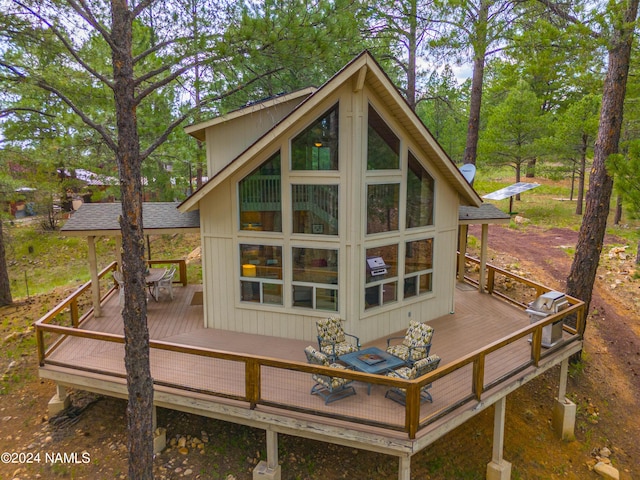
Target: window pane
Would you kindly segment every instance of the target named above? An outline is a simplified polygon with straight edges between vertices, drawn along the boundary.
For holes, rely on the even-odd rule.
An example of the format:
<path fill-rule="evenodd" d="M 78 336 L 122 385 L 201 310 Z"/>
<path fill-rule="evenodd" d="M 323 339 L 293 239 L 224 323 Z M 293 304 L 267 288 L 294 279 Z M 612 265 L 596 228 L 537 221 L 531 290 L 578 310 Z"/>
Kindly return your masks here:
<path fill-rule="evenodd" d="M 255 282 L 241 281 L 241 300 L 247 302 L 253 302 L 260 303 L 260 282 Z"/>
<path fill-rule="evenodd" d="M 399 169 L 399 160 L 400 142 L 398 138 L 371 105 L 369 105 L 368 114 L 368 136 L 367 167 L 368 170 L 394 169 Z"/>
<path fill-rule="evenodd" d="M 273 284 L 264 282 L 263 285 L 263 303 L 268 304 L 283 305 L 283 284 Z"/>
<path fill-rule="evenodd" d="M 432 291 L 432 276 L 431 272 L 426 274 L 420 275 L 419 292 L 419 293 L 430 292 Z"/>
<path fill-rule="evenodd" d="M 338 185 L 292 185 L 293 213 L 293 233 L 301 233 L 327 235 L 338 235 Z"/>
<path fill-rule="evenodd" d="M 307 286 L 293 285 L 293 306 L 308 308 L 313 308 L 313 286 Z"/>
<path fill-rule="evenodd" d="M 368 283 L 378 281 L 389 278 L 397 277 L 398 251 L 398 244 L 366 249 L 367 262 L 365 262 L 366 274 L 366 282 Z M 380 258 L 385 266 L 382 270 L 386 270 L 386 272 L 382 273 L 380 268 L 371 268 L 369 265 L 371 264 L 370 260 L 375 259 Z"/>
<path fill-rule="evenodd" d="M 418 276 L 414 276 L 405 278 L 404 283 L 404 298 L 409 298 L 417 295 L 417 290 Z"/>
<path fill-rule="evenodd" d="M 255 230 L 281 232 L 281 179 L 280 154 L 279 152 L 239 182 L 240 224 L 240 230 Z"/>
<path fill-rule="evenodd" d="M 365 310 L 370 308 L 375 307 L 380 305 L 380 285 L 375 285 L 377 286 L 373 286 L 365 288 Z"/>
<path fill-rule="evenodd" d="M 292 140 L 291 147 L 292 154 L 291 164 L 293 170 L 338 170 L 338 106 L 336 106 L 302 132 Z"/>
<path fill-rule="evenodd" d="M 383 293 L 383 304 L 388 304 L 386 303 L 397 301 L 397 282 L 390 282 L 382 285 Z"/>
<path fill-rule="evenodd" d="M 430 269 L 433 268 L 433 239 L 426 239 L 409 242 L 406 242 L 405 263 L 405 273 L 409 274 Z"/>
<path fill-rule="evenodd" d="M 408 160 L 407 183 L 407 199 L 406 220 L 407 228 L 419 227 L 433 225 L 434 185 L 434 180 L 420 164 L 416 158 L 409 152 Z"/>
<path fill-rule="evenodd" d="M 293 281 L 323 284 L 338 284 L 338 250 L 307 248 L 292 248 L 293 260 Z"/>
<path fill-rule="evenodd" d="M 333 289 L 320 288 L 316 288 L 316 309 L 321 310 L 334 311 L 338 311 L 338 291 Z"/>
<path fill-rule="evenodd" d="M 282 247 L 275 246 L 240 244 L 240 269 L 242 277 L 252 277 L 272 279 L 282 279 Z"/>
<path fill-rule="evenodd" d="M 367 233 L 371 234 L 398 230 L 399 226 L 398 222 L 399 216 L 399 184 L 384 184 L 380 185 L 367 185 Z"/>

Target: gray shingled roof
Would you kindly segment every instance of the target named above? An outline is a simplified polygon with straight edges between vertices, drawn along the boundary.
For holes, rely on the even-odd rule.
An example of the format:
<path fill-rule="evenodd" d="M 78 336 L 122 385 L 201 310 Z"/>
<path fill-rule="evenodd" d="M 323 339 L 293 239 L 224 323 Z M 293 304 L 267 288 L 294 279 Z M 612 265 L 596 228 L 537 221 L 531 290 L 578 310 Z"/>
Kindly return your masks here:
<path fill-rule="evenodd" d="M 508 223 L 511 218 L 509 214 L 503 212 L 494 205 L 490 203 L 483 203 L 480 207 L 466 206 L 459 206 L 459 222 L 465 224 L 480 224 L 503 223 Z"/>
<path fill-rule="evenodd" d="M 68 234 L 83 234 L 97 233 L 118 235 L 120 230 L 118 219 L 122 212 L 121 203 L 84 203 L 63 226 L 61 231 Z M 150 231 L 164 231 L 190 229 L 199 229 L 200 225 L 199 210 L 181 213 L 176 209 L 180 202 L 144 202 L 143 207 L 143 222 L 145 233 L 155 233 Z"/>

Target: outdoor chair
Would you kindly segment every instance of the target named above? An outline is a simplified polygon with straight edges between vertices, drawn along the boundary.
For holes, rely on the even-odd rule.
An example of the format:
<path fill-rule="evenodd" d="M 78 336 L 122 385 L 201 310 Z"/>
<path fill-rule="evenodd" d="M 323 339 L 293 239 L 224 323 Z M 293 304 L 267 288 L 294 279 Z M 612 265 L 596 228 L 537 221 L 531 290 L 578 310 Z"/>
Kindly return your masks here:
<path fill-rule="evenodd" d="M 429 325 L 419 322 L 411 321 L 406 333 L 404 337 L 392 337 L 387 339 L 387 353 L 391 354 L 404 360 L 410 366 L 416 361 L 427 357 L 429 354 L 434 329 Z M 391 346 L 391 341 L 401 339 L 402 343 Z"/>
<path fill-rule="evenodd" d="M 342 321 L 337 316 L 333 316 L 326 319 L 316 321 L 317 331 L 317 335 L 319 350 L 328 356 L 331 362 L 335 362 L 339 356 L 360 350 L 360 342 L 357 336 L 345 333 L 343 328 Z M 347 339 L 348 336 L 351 340 Z"/>
<path fill-rule="evenodd" d="M 173 280 L 177 270 L 176 266 L 172 265 L 165 273 L 162 278 L 154 283 L 154 298 L 158 300 L 159 296 L 160 290 L 163 289 L 167 292 L 172 301 L 174 297 L 172 288 L 173 284 Z"/>
<path fill-rule="evenodd" d="M 412 367 L 406 366 L 394 371 L 389 372 L 386 376 L 410 380 L 417 379 L 438 368 L 441 358 L 435 354 L 425 358 L 421 359 L 415 362 Z M 385 397 L 403 405 L 406 405 L 406 390 L 399 387 L 392 387 L 386 392 Z M 420 389 L 420 403 L 429 402 L 433 403 L 433 399 L 431 395 L 428 391 L 431 387 L 431 382 Z"/>
<path fill-rule="evenodd" d="M 113 272 L 113 277 L 116 282 L 118 286 L 119 294 L 119 305 L 123 307 L 124 301 L 124 280 L 121 272 L 117 270 Z"/>
<path fill-rule="evenodd" d="M 332 377 L 327 375 L 313 374 L 311 378 L 316 382 L 309 392 L 313 395 L 318 395 L 323 398 L 326 404 L 356 394 L 355 389 L 351 386 L 352 380 L 339 377 Z M 304 351 L 309 364 L 325 366 L 341 370 L 345 370 L 348 368 L 343 365 L 335 363 L 330 363 L 328 356 L 321 352 L 316 350 L 313 346 L 307 346 Z"/>

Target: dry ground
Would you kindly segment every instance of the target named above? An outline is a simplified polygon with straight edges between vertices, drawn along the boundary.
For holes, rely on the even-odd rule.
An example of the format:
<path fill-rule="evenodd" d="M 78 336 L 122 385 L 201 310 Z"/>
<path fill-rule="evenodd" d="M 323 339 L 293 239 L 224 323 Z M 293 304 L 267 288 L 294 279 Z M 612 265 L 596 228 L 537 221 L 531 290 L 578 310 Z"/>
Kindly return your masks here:
<path fill-rule="evenodd" d="M 550 426 L 553 398 L 557 391 L 558 369 L 554 370 L 530 383 L 509 396 L 504 458 L 513 464 L 512 479 L 595 479 L 600 477 L 589 469 L 595 463 L 594 452 L 605 446 L 612 451 L 611 460 L 624 479 L 640 478 L 640 446 L 636 440 L 640 431 L 640 322 L 639 316 L 640 280 L 634 278 L 633 261 L 607 255 L 616 239 L 608 237 L 590 314 L 583 365 L 572 369 L 568 392 L 578 406 L 575 442 L 565 442 L 555 439 Z M 47 419 L 47 403 L 54 392 L 53 384 L 38 379 L 33 336 L 27 327 L 69 292 L 58 292 L 0 309 L 0 373 L 7 371 L 0 387 L 0 452 L 41 453 L 40 462 L 28 464 L 0 463 L 0 479 L 66 478 L 89 479 L 127 478 L 125 402 L 73 391 L 73 407 L 67 418 Z M 254 466 L 264 455 L 264 435 L 261 431 L 177 412 L 159 410 L 159 424 L 167 427 L 169 439 L 187 435 L 206 441 L 203 448 L 190 447 L 185 455 L 172 447 L 158 455 L 155 462 L 157 478 L 188 478 L 249 480 Z M 576 232 L 561 229 L 543 230 L 532 227 L 521 230 L 490 227 L 489 246 L 493 262 L 562 291 L 570 263 L 565 247 L 575 245 Z M 283 479 L 397 479 L 397 460 L 392 457 L 285 436 L 280 436 L 280 453 Z M 493 413 L 490 408 L 412 459 L 412 479 L 482 479 L 491 456 Z M 46 459 L 45 453 L 78 455 L 76 464 L 58 457 Z"/>

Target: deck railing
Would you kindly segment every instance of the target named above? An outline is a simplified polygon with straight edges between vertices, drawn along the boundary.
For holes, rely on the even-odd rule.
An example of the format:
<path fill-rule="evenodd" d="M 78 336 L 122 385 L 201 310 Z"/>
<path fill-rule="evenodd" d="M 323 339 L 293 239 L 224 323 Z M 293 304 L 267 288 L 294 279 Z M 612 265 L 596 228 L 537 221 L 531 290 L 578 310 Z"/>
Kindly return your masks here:
<path fill-rule="evenodd" d="M 552 314 L 493 343 L 445 365 L 419 379 L 407 380 L 346 370 L 340 370 L 298 362 L 241 353 L 226 352 L 154 340 L 150 341 L 151 358 L 180 370 L 183 380 L 170 382 L 154 374 L 154 385 L 234 400 L 252 409 L 262 405 L 286 411 L 297 412 L 407 432 L 408 438 L 415 438 L 419 430 L 466 404 L 482 402 L 490 390 L 503 384 L 530 367 L 537 367 L 542 359 L 581 340 L 584 321 L 584 304 L 577 299 L 569 298 L 569 307 L 556 314 Z M 406 406 L 384 406 L 384 412 L 362 408 L 367 399 L 358 402 L 358 409 L 341 408 L 341 402 L 326 406 L 310 395 L 303 396 L 308 400 L 298 402 L 292 392 L 302 387 L 308 388 L 310 373 L 344 378 L 386 388 L 397 387 L 406 390 Z M 89 287 L 85 284 L 36 323 L 36 332 L 40 365 L 59 365 L 106 375 L 121 377 L 125 376 L 123 364 L 117 369 L 88 368 L 81 365 L 64 364 L 51 359 L 51 354 L 65 338 L 74 337 L 85 342 L 123 346 L 124 336 L 80 329 L 81 322 L 73 321 L 74 312 L 69 326 L 54 324 L 53 319 L 64 310 L 74 311 L 78 295 Z M 543 328 L 571 317 L 576 327 L 565 326 L 563 338 L 552 348 L 542 349 Z M 490 265 L 488 274 L 506 276 L 526 287 L 544 293 L 548 288 Z M 434 403 L 421 404 L 420 391 L 428 384 L 432 384 Z M 196 360 L 210 362 L 210 368 L 197 370 L 197 376 L 188 367 L 189 361 Z M 113 263 L 100 273 L 101 278 L 114 268 Z M 503 292 L 497 294 L 495 289 L 489 289 L 489 293 L 503 298 L 507 295 Z M 58 338 L 51 345 L 46 342 L 45 336 Z M 523 305 L 520 300 L 509 298 L 512 303 Z"/>

